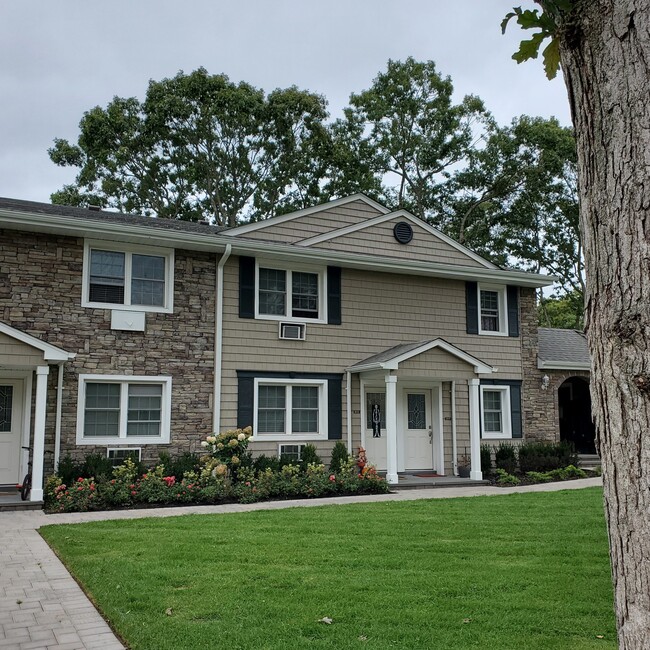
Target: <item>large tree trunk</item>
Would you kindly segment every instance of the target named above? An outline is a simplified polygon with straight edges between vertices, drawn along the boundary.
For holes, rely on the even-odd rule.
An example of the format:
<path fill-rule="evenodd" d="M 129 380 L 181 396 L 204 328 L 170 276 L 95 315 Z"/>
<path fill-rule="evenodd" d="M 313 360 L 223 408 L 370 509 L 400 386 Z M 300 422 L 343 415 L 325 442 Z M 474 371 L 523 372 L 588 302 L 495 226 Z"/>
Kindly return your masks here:
<path fill-rule="evenodd" d="M 579 155 L 581 218 L 587 277 L 586 306 L 588 339 L 592 357 L 592 398 L 603 468 L 605 501 L 620 648 L 646 650 L 650 648 L 650 165 L 650 0 L 574 0 L 575 9 L 563 21 L 559 34 L 562 65 L 571 104 Z"/>

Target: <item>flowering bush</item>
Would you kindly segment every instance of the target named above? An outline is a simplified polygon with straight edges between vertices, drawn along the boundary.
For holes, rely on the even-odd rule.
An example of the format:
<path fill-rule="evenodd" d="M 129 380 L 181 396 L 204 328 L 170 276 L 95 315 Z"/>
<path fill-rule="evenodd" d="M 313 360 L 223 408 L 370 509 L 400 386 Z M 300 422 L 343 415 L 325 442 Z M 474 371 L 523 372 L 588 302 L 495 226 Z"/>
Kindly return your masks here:
<path fill-rule="evenodd" d="M 132 496 L 141 502 L 166 504 L 173 500 L 174 494 L 171 488 L 175 485 L 175 477 L 164 477 L 164 465 L 159 465 L 142 476 L 139 481 L 132 486 Z"/>
<path fill-rule="evenodd" d="M 208 451 L 214 459 L 218 460 L 227 467 L 232 477 L 236 478 L 241 468 L 251 464 L 251 456 L 248 450 L 249 439 L 252 434 L 251 426 L 250 428 L 230 430 L 216 435 L 207 436 L 205 440 L 201 442 L 201 446 Z"/>
<path fill-rule="evenodd" d="M 55 502 L 54 509 L 60 512 L 84 512 L 100 506 L 96 485 L 93 478 L 79 478 L 68 487 L 63 482 L 54 489 L 54 496 Z"/>

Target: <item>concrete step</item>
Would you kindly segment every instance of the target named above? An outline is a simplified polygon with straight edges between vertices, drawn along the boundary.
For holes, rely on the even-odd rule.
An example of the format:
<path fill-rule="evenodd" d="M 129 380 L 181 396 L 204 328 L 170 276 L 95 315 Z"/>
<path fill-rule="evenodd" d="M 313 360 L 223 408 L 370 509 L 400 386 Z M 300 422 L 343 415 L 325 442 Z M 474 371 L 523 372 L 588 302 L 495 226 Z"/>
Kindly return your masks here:
<path fill-rule="evenodd" d="M 490 485 L 490 482 L 486 480 L 476 481 L 478 480 L 446 478 L 442 480 L 438 479 L 425 480 L 421 479 L 417 482 L 413 481 L 402 481 L 397 485 L 391 485 L 391 490 L 398 491 L 406 490 L 439 488 L 458 487 L 465 487 L 469 488 L 482 485 Z"/>

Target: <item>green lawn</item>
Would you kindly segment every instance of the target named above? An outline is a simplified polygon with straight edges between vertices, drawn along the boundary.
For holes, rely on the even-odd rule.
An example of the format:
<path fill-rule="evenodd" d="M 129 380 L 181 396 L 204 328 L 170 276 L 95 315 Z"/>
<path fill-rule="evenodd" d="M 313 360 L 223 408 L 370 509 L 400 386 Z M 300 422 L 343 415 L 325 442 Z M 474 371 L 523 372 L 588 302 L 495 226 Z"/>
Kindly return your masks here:
<path fill-rule="evenodd" d="M 40 529 L 130 648 L 175 648 L 282 649 L 331 648 L 557 649 L 616 648 L 615 627 L 601 489 L 473 498 L 333 506 L 225 515 L 205 515 L 46 527 Z M 318 621 L 324 616 L 333 619 L 331 626 Z"/>

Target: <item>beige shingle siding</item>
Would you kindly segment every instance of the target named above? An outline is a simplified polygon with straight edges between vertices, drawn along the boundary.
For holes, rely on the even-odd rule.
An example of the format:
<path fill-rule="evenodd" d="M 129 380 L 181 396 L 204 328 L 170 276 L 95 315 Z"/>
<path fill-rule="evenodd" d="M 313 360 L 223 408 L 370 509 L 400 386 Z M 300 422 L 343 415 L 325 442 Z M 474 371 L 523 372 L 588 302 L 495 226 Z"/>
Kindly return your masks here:
<path fill-rule="evenodd" d="M 244 238 L 278 242 L 293 243 L 371 219 L 382 213 L 362 201 L 358 200 L 347 204 L 304 216 L 274 224 L 272 219 L 268 221 L 268 225 L 258 230 L 240 235 Z"/>
<path fill-rule="evenodd" d="M 404 221 L 404 217 L 396 217 L 387 221 L 312 245 L 311 248 L 316 248 L 369 255 L 379 255 L 396 258 L 480 268 L 486 268 L 482 264 L 466 254 L 416 224 L 412 224 L 414 235 L 412 241 L 407 244 L 401 244 L 397 242 L 393 234 L 393 228 L 398 223 Z"/>
<path fill-rule="evenodd" d="M 16 340 L 4 334 L 0 333 L 0 366 L 25 365 L 42 365 L 45 363 L 41 352 L 26 344 Z"/>
<path fill-rule="evenodd" d="M 238 314 L 238 258 L 234 256 L 225 265 L 224 292 L 222 421 L 222 428 L 233 426 L 237 418 L 237 370 L 343 373 L 352 364 L 400 343 L 439 337 L 498 369 L 494 376 L 506 379 L 521 379 L 521 346 L 519 337 L 466 335 L 465 283 L 461 281 L 342 269 L 342 326 L 307 323 L 306 341 L 278 340 L 278 320 L 239 319 Z M 441 380 L 456 379 L 457 423 L 459 454 L 469 445 L 468 379 L 474 377 L 473 367 L 441 350 L 435 349 L 402 363 L 398 374 L 400 378 L 407 374 Z M 352 430 L 354 451 L 359 447 L 361 430 L 360 411 L 359 377 L 353 374 Z M 446 470 L 451 471 L 451 421 L 444 419 Z M 346 441 L 346 404 L 344 375 L 342 397 L 343 441 Z M 316 442 L 320 454 L 326 457 L 335 441 Z M 444 383 L 443 404 L 449 404 L 450 384 Z M 264 453 L 271 453 L 270 444 L 277 450 L 277 443 L 264 443 Z M 444 417 L 451 417 L 447 409 Z"/>

